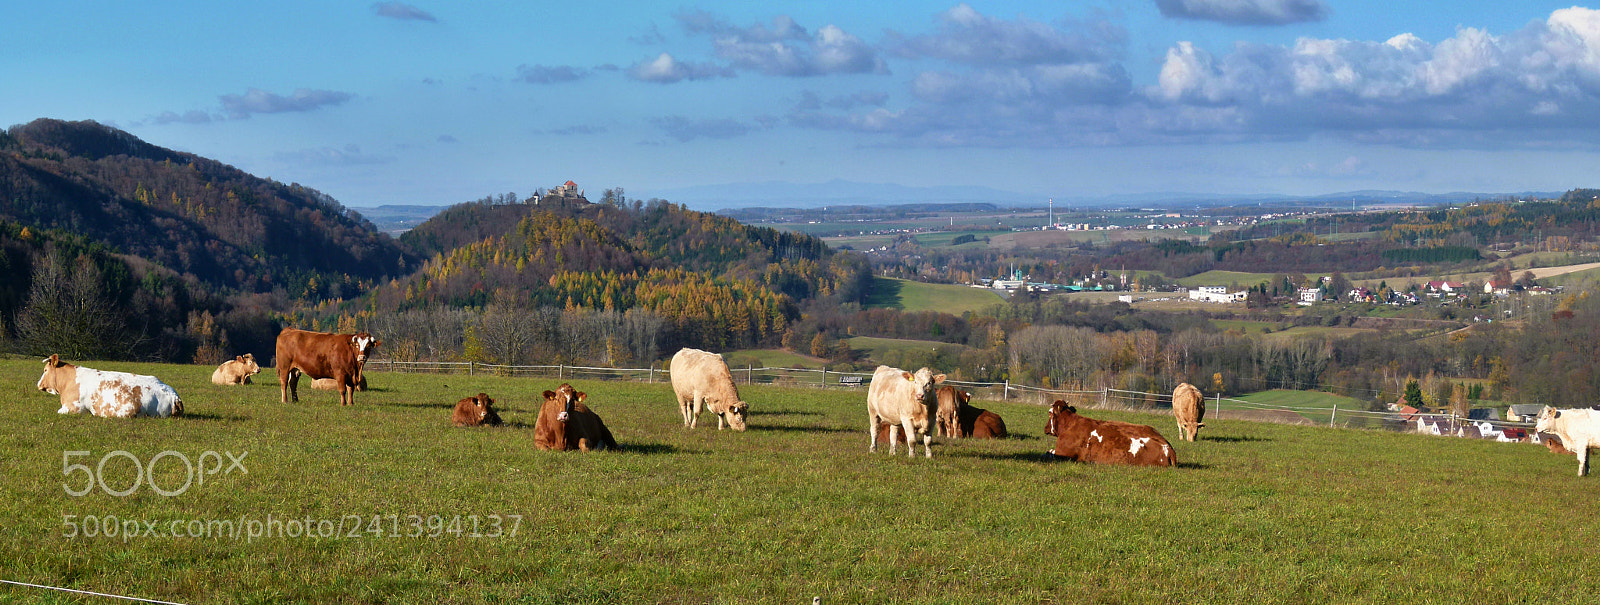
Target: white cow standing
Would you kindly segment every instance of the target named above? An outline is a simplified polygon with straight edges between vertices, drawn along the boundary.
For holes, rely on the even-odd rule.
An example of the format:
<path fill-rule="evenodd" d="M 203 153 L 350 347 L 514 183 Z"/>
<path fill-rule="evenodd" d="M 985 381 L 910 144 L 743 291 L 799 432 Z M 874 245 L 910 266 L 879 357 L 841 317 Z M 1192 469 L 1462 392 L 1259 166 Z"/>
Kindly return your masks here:
<path fill-rule="evenodd" d="M 1585 476 L 1588 472 L 1588 451 L 1590 447 L 1600 447 L 1600 411 L 1592 409 L 1557 409 L 1547 406 L 1540 411 L 1536 421 L 1536 432 L 1556 434 L 1564 446 L 1576 455 L 1579 464 L 1578 475 Z"/>
<path fill-rule="evenodd" d="M 724 422 L 735 431 L 744 431 L 747 427 L 748 404 L 741 400 L 729 370 L 721 355 L 690 348 L 684 348 L 675 354 L 670 362 L 669 371 L 674 392 L 680 408 L 685 427 L 694 428 L 701 409 L 707 410 L 717 415 L 719 431 L 723 429 Z"/>
<path fill-rule="evenodd" d="M 937 411 L 931 395 L 935 386 L 945 381 L 945 374 L 933 375 L 931 370 L 925 367 L 913 373 L 887 366 L 879 366 L 875 371 L 868 395 L 868 400 L 870 452 L 876 452 L 878 428 L 881 422 L 890 424 L 888 437 L 891 455 L 895 453 L 899 431 L 903 427 L 908 445 L 908 457 L 915 457 L 913 435 L 920 435 L 924 446 L 925 456 L 931 458 L 931 441 L 930 428 Z"/>
<path fill-rule="evenodd" d="M 87 411 L 96 416 L 126 418 L 140 415 L 156 417 L 182 416 L 183 404 L 175 390 L 155 377 L 121 372 L 96 370 L 72 365 L 61 361 L 56 354 L 44 360 L 44 371 L 37 385 L 39 390 L 60 396 L 61 406 L 57 413 L 63 414 Z"/>

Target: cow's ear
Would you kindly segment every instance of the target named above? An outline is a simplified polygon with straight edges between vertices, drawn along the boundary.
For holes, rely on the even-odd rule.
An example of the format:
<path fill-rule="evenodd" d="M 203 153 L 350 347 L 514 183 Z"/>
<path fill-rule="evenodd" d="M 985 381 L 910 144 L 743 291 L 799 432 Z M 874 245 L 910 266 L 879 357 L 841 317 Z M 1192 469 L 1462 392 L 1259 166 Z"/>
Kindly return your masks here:
<path fill-rule="evenodd" d="M 587 397 L 587 394 L 583 392 L 576 392 L 576 401 L 581 402 L 585 401 Z"/>
<path fill-rule="evenodd" d="M 912 381 L 915 379 L 914 375 L 909 372 L 904 372 L 903 370 L 902 374 L 905 380 Z"/>
<path fill-rule="evenodd" d="M 243 363 L 245 359 L 243 356 L 236 356 L 236 361 Z"/>
<path fill-rule="evenodd" d="M 543 392 L 543 396 L 547 399 L 555 398 L 556 393 L 552 391 L 547 390 Z"/>
<path fill-rule="evenodd" d="M 45 365 L 52 368 L 57 367 L 61 364 L 58 354 L 53 354 L 45 360 Z"/>
<path fill-rule="evenodd" d="M 946 374 L 938 374 L 933 377 L 934 384 L 939 384 L 944 382 L 946 378 Z"/>

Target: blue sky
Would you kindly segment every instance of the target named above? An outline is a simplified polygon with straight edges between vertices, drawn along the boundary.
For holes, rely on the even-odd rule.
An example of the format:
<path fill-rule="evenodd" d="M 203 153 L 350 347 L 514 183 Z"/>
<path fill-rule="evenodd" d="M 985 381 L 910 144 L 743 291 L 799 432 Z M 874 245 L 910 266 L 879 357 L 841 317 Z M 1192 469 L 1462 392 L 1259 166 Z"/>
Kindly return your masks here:
<path fill-rule="evenodd" d="M 1600 12 L 1562 2 L 1398 2 L 1321 0 L 1130 0 L 1126 2 L 701 2 L 677 5 L 609 1 L 562 3 L 95 2 L 5 4 L 7 50 L 0 54 L 0 124 L 19 124 L 41 117 L 106 122 L 156 144 L 215 158 L 255 174 L 318 188 L 350 206 L 453 203 L 509 190 L 524 195 L 572 179 L 591 192 L 620 185 L 637 198 L 699 185 L 775 181 L 816 184 L 834 179 L 919 186 L 980 185 L 1056 199 L 1156 192 L 1314 194 L 1364 189 L 1507 192 L 1595 186 L 1600 130 Z"/>

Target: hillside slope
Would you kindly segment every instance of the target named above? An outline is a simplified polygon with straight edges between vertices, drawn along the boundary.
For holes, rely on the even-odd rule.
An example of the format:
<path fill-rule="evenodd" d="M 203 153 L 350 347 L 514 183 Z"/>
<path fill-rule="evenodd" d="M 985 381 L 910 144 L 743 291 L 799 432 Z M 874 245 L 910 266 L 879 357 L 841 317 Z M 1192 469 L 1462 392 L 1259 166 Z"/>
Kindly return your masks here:
<path fill-rule="evenodd" d="M 284 287 L 290 295 L 317 299 L 351 294 L 381 279 L 407 273 L 417 265 L 417 258 L 368 222 L 317 190 L 256 177 L 220 162 L 155 146 L 125 132 L 89 121 L 76 122 L 42 119 L 10 128 L 0 139 L 0 218 L 32 228 L 62 230 L 191 276 L 213 287 L 262 292 Z"/>

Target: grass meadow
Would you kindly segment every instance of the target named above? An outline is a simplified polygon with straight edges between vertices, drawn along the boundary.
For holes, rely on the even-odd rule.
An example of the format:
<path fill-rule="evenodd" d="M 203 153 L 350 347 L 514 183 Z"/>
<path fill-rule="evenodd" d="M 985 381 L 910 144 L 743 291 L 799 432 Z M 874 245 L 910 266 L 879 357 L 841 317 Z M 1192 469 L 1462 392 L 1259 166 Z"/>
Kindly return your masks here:
<path fill-rule="evenodd" d="M 866 307 L 893 308 L 908 311 L 939 311 L 956 315 L 969 311 L 976 311 L 1003 302 L 1002 298 L 992 290 L 952 284 L 935 284 L 899 279 L 874 277 L 873 291 L 868 297 Z"/>
<path fill-rule="evenodd" d="M 585 454 L 534 451 L 532 430 L 540 391 L 557 385 L 551 379 L 373 373 L 353 407 L 339 407 L 333 393 L 306 390 L 299 404 L 280 404 L 272 377 L 243 388 L 212 386 L 209 367 L 104 362 L 91 367 L 156 374 L 181 392 L 188 417 L 120 420 L 56 415 L 57 398 L 36 391 L 38 360 L 0 360 L 1 410 L 0 579 L 188 603 L 805 603 L 817 595 L 826 603 L 1586 603 L 1600 598 L 1600 569 L 1589 563 L 1600 534 L 1600 477 L 1576 478 L 1574 460 L 1541 447 L 1368 431 L 1214 420 L 1197 443 L 1175 443 L 1179 468 L 1154 469 L 1044 462 L 1043 407 L 976 401 L 1004 416 L 1013 439 L 935 443 L 932 460 L 866 452 L 864 390 L 743 387 L 751 412 L 748 432 L 683 429 L 667 384 L 577 382 L 623 446 L 623 451 Z M 66 537 L 68 526 L 91 515 L 169 528 L 173 521 L 294 519 L 344 522 L 334 537 L 116 536 Z M 86 482 L 84 463 L 115 491 L 134 483 L 132 461 L 108 452 L 127 451 L 168 492 L 184 484 L 184 467 L 169 450 L 196 460 L 205 451 L 241 455 L 247 472 L 218 473 L 170 498 L 143 486 L 128 496 L 66 494 Z M 507 427 L 454 429 L 448 415 L 455 400 L 481 390 L 495 397 Z M 79 603 L 85 598 L 0 584 L 0 602 Z M 1095 410 L 1093 416 L 1150 424 L 1174 438 L 1171 416 Z M 501 515 L 500 537 L 490 537 L 489 515 Z M 410 515 L 428 519 L 414 538 Z M 484 537 L 471 537 L 474 514 Z"/>

